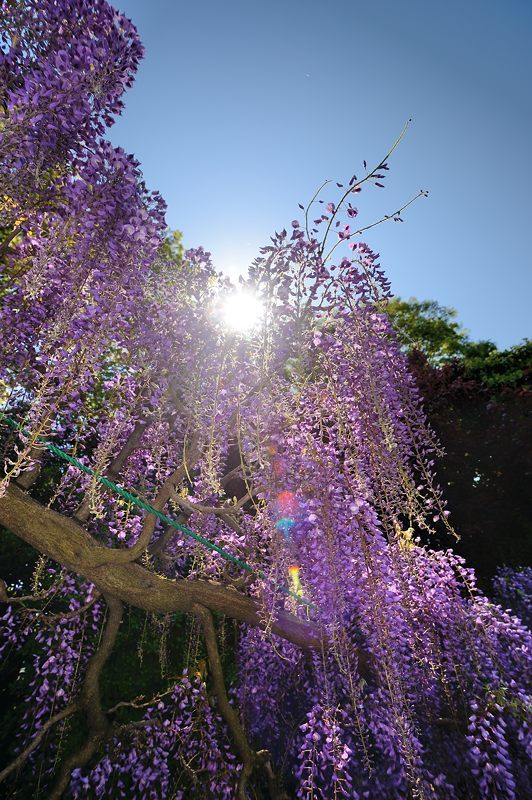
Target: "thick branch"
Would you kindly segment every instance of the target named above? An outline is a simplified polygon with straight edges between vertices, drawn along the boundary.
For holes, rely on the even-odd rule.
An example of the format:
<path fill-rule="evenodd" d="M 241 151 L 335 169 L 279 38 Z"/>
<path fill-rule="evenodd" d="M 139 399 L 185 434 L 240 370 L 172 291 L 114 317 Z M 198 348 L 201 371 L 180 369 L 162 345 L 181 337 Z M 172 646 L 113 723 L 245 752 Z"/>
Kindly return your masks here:
<path fill-rule="evenodd" d="M 112 652 L 123 616 L 123 603 L 118 599 L 109 595 L 104 596 L 109 609 L 104 631 L 100 645 L 90 660 L 88 666 L 83 688 L 82 697 L 87 711 L 90 727 L 100 727 L 105 725 L 105 715 L 102 709 L 99 686 L 99 678 L 103 667 Z"/>
<path fill-rule="evenodd" d="M 60 800 L 70 781 L 71 772 L 75 769 L 87 764 L 90 760 L 99 750 L 102 744 L 104 737 L 103 735 L 91 735 L 79 750 L 65 761 L 57 780 L 49 796 L 49 800 Z"/>
<path fill-rule="evenodd" d="M 250 745 L 237 713 L 229 701 L 226 690 L 222 665 L 219 653 L 215 628 L 211 612 L 203 606 L 195 605 L 193 609 L 194 614 L 198 617 L 202 625 L 214 692 L 219 710 L 228 727 L 243 765 L 238 784 L 236 796 L 238 800 L 246 800 L 246 785 L 255 767 L 261 767 L 265 772 L 271 797 L 280 800 L 285 796 L 278 790 L 277 781 L 272 769 L 269 752 L 265 750 L 255 751 Z"/>
<path fill-rule="evenodd" d="M 101 704 L 99 680 L 102 669 L 113 649 L 123 615 L 123 604 L 114 597 L 105 596 L 109 611 L 100 645 L 89 661 L 81 693 L 79 697 L 49 719 L 42 727 L 30 743 L 0 774 L 0 782 L 23 765 L 31 753 L 37 748 L 51 728 L 61 721 L 81 710 L 85 710 L 89 730 L 87 739 L 79 750 L 65 761 L 60 771 L 55 785 L 50 795 L 50 800 L 59 800 L 69 783 L 72 770 L 85 765 L 97 751 L 111 730 Z"/>
<path fill-rule="evenodd" d="M 112 479 L 117 479 L 130 455 L 139 447 L 144 433 L 149 424 L 144 421 L 138 421 L 128 437 L 121 450 L 111 463 L 108 470 L 108 476 Z"/>
<path fill-rule="evenodd" d="M 168 580 L 135 563 L 115 564 L 105 563 L 106 548 L 99 546 L 86 530 L 71 519 L 65 517 L 35 501 L 12 483 L 0 501 L 0 523 L 20 538 L 64 567 L 77 573 L 89 580 L 104 594 L 109 594 L 132 606 L 154 613 L 167 613 L 175 611 L 191 612 L 195 603 L 254 626 L 263 627 L 259 604 L 253 599 L 231 588 L 207 581 Z M 301 620 L 285 611 L 279 611 L 269 628 L 272 632 L 301 647 L 314 648 L 322 645 L 322 634 L 315 624 Z M 102 566 L 94 567 L 94 561 L 99 558 L 104 562 Z"/>
<path fill-rule="evenodd" d="M 23 230 L 22 226 L 18 226 L 8 235 L 4 239 L 0 247 L 0 258 L 4 256 L 7 252 L 11 243 Z"/>
<path fill-rule="evenodd" d="M 147 550 L 148 556 L 161 556 L 172 541 L 175 536 L 180 532 L 171 525 L 167 525 L 157 540 L 151 542 Z M 188 515 L 181 514 L 177 519 L 177 522 L 184 525 L 188 519 Z"/>
<path fill-rule="evenodd" d="M 30 450 L 28 456 L 32 463 L 29 469 L 24 470 L 18 477 L 16 480 L 18 485 L 24 489 L 28 490 L 35 484 L 40 474 L 42 467 L 42 460 L 44 452 L 44 447 L 35 444 Z"/>
<path fill-rule="evenodd" d="M 192 612 L 201 620 L 209 664 L 210 672 L 219 710 L 229 728 L 242 762 L 253 760 L 254 753 L 250 746 L 237 714 L 229 702 L 226 691 L 222 666 L 219 654 L 215 629 L 211 612 L 203 606 L 195 604 Z"/>

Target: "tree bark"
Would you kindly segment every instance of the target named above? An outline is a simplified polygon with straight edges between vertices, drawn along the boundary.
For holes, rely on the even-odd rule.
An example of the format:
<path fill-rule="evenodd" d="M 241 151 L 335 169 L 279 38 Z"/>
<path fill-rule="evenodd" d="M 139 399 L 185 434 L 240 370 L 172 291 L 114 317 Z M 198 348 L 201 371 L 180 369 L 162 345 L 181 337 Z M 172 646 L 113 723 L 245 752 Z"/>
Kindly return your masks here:
<path fill-rule="evenodd" d="M 105 563 L 107 554 L 114 551 L 99 545 L 88 532 L 73 520 L 42 505 L 11 483 L 5 495 L 0 498 L 0 523 L 20 538 L 48 557 L 89 580 L 104 594 L 110 595 L 132 606 L 151 612 L 169 613 L 174 611 L 193 612 L 193 606 L 197 604 L 254 626 L 264 627 L 259 604 L 253 599 L 229 587 L 207 581 L 170 580 L 151 572 L 137 563 Z M 303 648 L 321 647 L 323 643 L 320 627 L 285 611 L 279 611 L 269 628 L 273 633 Z M 100 566 L 92 566 L 101 561 Z"/>

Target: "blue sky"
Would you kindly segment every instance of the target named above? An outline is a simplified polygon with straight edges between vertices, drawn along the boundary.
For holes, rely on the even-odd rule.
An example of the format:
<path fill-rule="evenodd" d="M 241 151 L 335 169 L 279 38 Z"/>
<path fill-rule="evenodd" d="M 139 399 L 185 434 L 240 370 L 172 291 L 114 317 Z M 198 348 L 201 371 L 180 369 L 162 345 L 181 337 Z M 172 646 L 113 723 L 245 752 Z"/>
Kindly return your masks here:
<path fill-rule="evenodd" d="M 395 209 L 422 187 L 431 193 L 406 211 L 404 224 L 389 222 L 367 233 L 366 241 L 379 252 L 396 294 L 435 300 L 458 309 L 460 320 L 474 339 L 490 338 L 503 348 L 531 335 L 532 261 L 532 172 L 529 153 L 532 133 L 532 4 L 527 0 L 340 0 L 330 5 L 312 0 L 198 0 L 194 3 L 169 0 L 115 0 L 115 4 L 136 23 L 147 51 L 134 87 L 126 97 L 126 111 L 110 132 L 112 140 L 140 158 L 149 187 L 160 189 L 168 204 L 168 225 L 183 230 L 186 246 L 202 245 L 213 253 L 215 265 L 234 276 L 241 273 L 273 232 L 289 224 L 324 179 L 346 180 L 362 171 L 362 160 L 377 164 L 410 116 L 413 124 L 391 161 L 386 190 L 371 188 L 356 197 L 361 225 Z"/>

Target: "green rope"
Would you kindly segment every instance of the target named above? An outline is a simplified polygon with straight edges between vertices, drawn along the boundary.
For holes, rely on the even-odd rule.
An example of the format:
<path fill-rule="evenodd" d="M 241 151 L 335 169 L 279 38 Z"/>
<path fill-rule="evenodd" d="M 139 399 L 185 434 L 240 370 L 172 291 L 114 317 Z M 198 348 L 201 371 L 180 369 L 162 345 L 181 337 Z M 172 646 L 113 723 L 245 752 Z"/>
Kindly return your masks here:
<path fill-rule="evenodd" d="M 263 572 L 255 569 L 246 562 L 234 556 L 219 546 L 172 519 L 165 514 L 157 510 L 141 498 L 120 487 L 104 476 L 99 475 L 63 450 L 40 436 L 36 439 L 51 452 L 93 478 L 112 491 L 138 507 L 154 515 L 162 521 L 197 541 L 209 549 L 216 552 L 245 571 L 256 574 L 261 579 L 268 580 Z M 281 587 L 282 592 L 293 597 L 303 604 L 313 609 L 317 608 L 313 603 L 285 587 Z M 0 415 L 12 429 L 25 432 L 24 427 L 20 425 L 1 411 Z"/>

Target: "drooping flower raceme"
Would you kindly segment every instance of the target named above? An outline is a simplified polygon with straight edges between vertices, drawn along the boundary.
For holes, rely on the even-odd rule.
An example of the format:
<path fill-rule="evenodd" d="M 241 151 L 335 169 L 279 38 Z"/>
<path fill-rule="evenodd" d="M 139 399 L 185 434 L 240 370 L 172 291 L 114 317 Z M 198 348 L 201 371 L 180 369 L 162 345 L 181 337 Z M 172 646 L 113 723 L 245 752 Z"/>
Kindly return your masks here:
<path fill-rule="evenodd" d="M 3 493 L 14 479 L 31 489 L 64 517 L 74 517 L 99 544 L 121 551 L 133 547 L 150 517 L 142 506 L 101 485 L 102 474 L 144 501 L 161 502 L 164 512 L 250 567 L 247 571 L 179 531 L 157 520 L 143 567 L 169 579 L 217 581 L 257 601 L 262 628 L 240 625 L 232 658 L 231 701 L 253 750 L 269 749 L 272 771 L 291 796 L 305 798 L 527 798 L 532 792 L 527 770 L 530 632 L 506 607 L 525 608 L 526 577 L 501 573 L 496 588 L 504 609 L 477 590 L 474 574 L 456 554 L 424 546 L 435 526 L 450 528 L 446 504 L 433 474 L 438 445 L 424 418 L 421 400 L 384 311 L 391 288 L 375 252 L 356 229 L 352 194 L 384 179 L 387 163 L 349 184 L 316 215 L 317 202 L 272 239 L 252 265 L 244 289 L 261 303 L 260 324 L 244 332 L 225 327 L 218 308 L 231 289 L 201 247 L 176 257 L 165 242 L 164 203 L 146 188 L 136 159 L 105 141 L 105 129 L 121 111 L 123 90 L 130 85 L 143 51 L 133 24 L 102 0 L 35 0 L 5 4 L 0 56 L 2 116 L 0 127 L 1 229 L 0 387 L 3 413 L 23 425 L 17 432 L 2 424 Z M 234 797 L 243 770 L 233 740 L 202 672 L 192 668 L 168 678 L 168 688 L 151 702 L 135 705 L 137 716 L 113 728 L 90 763 L 73 771 L 69 791 L 72 797 Z M 92 584 L 52 565 L 53 575 L 35 582 L 68 617 L 52 626 L 48 611 L 8 605 L 2 617 L 1 653 L 32 645 L 31 679 L 25 687 L 28 703 L 12 755 L 24 749 L 43 723 L 78 695 L 89 658 L 97 648 L 105 612 Z M 41 758 L 40 778 L 27 776 L 34 797 L 48 793 L 70 729 L 66 724 L 48 736 L 29 761 Z M 321 634 L 322 647 L 310 653 L 271 632 L 281 612 L 313 622 Z M 51 457 L 42 440 L 55 442 L 78 459 L 78 466 Z M 254 797 L 264 790 L 264 779 L 252 775 Z"/>

